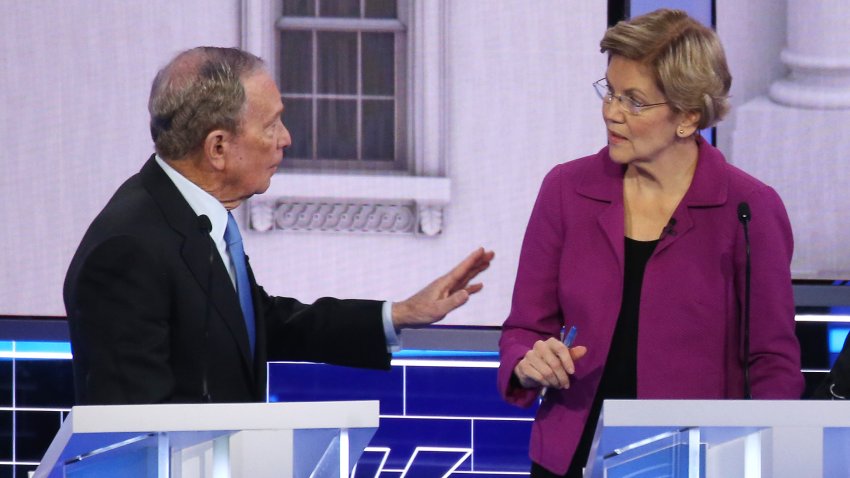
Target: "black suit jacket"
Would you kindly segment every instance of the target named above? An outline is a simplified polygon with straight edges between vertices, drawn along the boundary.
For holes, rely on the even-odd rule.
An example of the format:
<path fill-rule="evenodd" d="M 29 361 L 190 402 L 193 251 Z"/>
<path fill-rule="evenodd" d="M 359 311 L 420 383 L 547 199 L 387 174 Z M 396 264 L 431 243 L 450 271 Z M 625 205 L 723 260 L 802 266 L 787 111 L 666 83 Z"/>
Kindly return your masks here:
<path fill-rule="evenodd" d="M 313 361 L 372 368 L 390 368 L 381 318 L 381 302 L 323 298 L 308 306 L 290 298 L 272 297 L 256 284 L 249 267 L 257 330 L 255 359 L 250 356 L 247 334 L 238 297 L 221 259 L 195 213 L 152 156 L 140 171 L 121 186 L 88 229 L 70 265 L 64 284 L 64 298 L 69 321 L 77 404 L 101 404 L 180 402 L 240 402 L 265 400 L 267 360 Z"/>

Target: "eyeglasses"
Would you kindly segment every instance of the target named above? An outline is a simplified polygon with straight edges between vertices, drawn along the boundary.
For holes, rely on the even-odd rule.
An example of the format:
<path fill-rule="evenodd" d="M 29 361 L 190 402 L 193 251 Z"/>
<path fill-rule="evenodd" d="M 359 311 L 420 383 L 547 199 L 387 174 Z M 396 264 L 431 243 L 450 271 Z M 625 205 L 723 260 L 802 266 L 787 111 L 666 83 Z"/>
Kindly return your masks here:
<path fill-rule="evenodd" d="M 605 103 L 610 104 L 616 99 L 620 108 L 625 112 L 635 115 L 639 115 L 644 109 L 656 106 L 668 104 L 668 102 L 645 104 L 638 100 L 626 95 L 614 95 L 605 78 L 603 78 L 593 83 L 593 86 L 597 94 Z"/>

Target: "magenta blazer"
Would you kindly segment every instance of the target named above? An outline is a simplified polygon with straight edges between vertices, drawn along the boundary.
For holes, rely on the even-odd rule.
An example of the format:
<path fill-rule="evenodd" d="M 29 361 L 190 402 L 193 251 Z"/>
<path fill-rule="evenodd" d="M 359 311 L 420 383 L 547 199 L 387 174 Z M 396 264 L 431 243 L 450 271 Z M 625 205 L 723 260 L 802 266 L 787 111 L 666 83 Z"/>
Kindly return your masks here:
<path fill-rule="evenodd" d="M 798 399 L 803 391 L 799 344 L 795 336 L 794 309 L 790 273 L 793 241 L 789 218 L 778 194 L 771 188 L 728 163 L 717 149 L 699 139 L 699 157 L 692 184 L 674 213 L 675 226 L 664 234 L 647 264 L 641 294 L 637 356 L 637 397 L 645 399 L 727 399 L 743 397 L 741 313 L 744 294 L 745 247 L 743 230 L 737 216 L 738 203 L 747 201 L 752 212 L 750 227 L 752 270 L 750 370 L 753 398 Z M 539 390 L 524 389 L 511 379 L 513 369 L 537 340 L 556 336 L 562 326 L 578 326 L 577 344 L 588 347 L 587 355 L 577 363 L 569 390 L 550 390 L 539 409 L 532 430 L 529 454 L 532 460 L 555 473 L 565 473 L 577 445 L 599 383 L 621 305 L 624 263 L 623 167 L 610 160 L 607 147 L 596 154 L 556 166 L 544 180 L 528 224 L 521 252 L 510 314 L 504 324 L 500 342 L 499 390 L 509 403 L 528 407 L 536 401 Z"/>

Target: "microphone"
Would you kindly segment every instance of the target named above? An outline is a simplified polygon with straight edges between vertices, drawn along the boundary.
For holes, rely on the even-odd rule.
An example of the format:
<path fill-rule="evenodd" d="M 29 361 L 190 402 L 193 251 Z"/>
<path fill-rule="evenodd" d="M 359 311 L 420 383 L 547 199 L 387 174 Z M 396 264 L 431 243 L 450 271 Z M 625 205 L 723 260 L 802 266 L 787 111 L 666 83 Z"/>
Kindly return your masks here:
<path fill-rule="evenodd" d="M 210 393 L 208 384 L 209 364 L 209 326 L 211 310 L 210 295 L 211 297 L 212 271 L 216 246 L 210 234 L 212 230 L 212 224 L 208 216 L 203 214 L 198 216 L 198 229 L 209 239 L 210 247 L 206 297 L 204 324 L 204 337 L 202 379 L 202 395 L 204 400 L 208 403 L 212 402 L 212 398 Z"/>
<path fill-rule="evenodd" d="M 197 217 L 198 222 L 198 226 L 201 232 L 208 234 L 212 231 L 212 223 L 207 215 L 202 214 Z"/>
<path fill-rule="evenodd" d="M 746 400 L 752 398 L 749 370 L 750 350 L 750 299 L 751 293 L 750 289 L 751 279 L 751 251 L 748 230 L 748 225 L 751 219 L 751 213 L 750 208 L 747 202 L 740 202 L 737 207 L 738 220 L 742 224 L 744 233 L 746 255 L 745 272 L 745 291 L 743 321 L 743 342 L 744 350 L 743 357 L 744 379 L 744 392 Z"/>
<path fill-rule="evenodd" d="M 739 221 L 746 227 L 747 223 L 751 220 L 751 213 L 750 208 L 747 202 L 742 202 L 738 204 L 737 210 Z"/>

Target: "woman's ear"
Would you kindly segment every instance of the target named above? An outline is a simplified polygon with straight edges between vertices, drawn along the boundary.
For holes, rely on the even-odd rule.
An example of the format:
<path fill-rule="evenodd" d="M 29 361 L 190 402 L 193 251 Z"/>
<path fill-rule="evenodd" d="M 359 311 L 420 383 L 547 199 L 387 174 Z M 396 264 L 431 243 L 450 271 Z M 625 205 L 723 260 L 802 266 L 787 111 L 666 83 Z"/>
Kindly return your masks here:
<path fill-rule="evenodd" d="M 687 138 L 693 135 L 698 129 L 698 127 L 701 116 L 699 112 L 686 112 L 681 114 L 681 118 L 676 133 L 679 138 Z"/>

